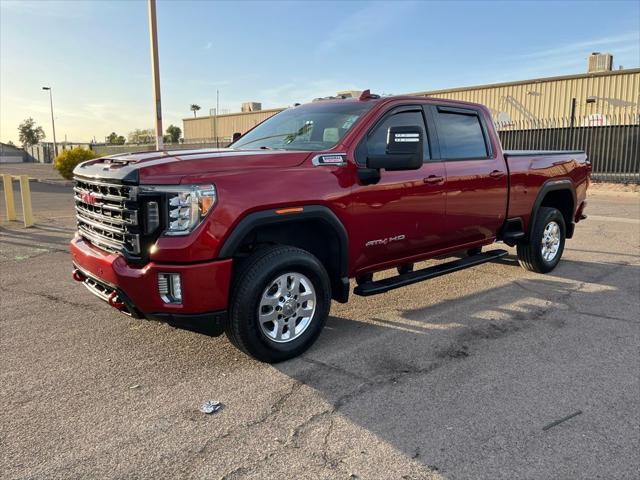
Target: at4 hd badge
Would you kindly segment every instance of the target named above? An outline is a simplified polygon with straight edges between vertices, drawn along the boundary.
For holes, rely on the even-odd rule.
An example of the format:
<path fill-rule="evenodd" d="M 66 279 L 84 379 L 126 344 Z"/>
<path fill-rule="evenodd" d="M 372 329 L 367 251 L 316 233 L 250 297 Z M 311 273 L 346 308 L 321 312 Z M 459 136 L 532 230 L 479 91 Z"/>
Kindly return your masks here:
<path fill-rule="evenodd" d="M 330 154 L 321 154 L 314 157 L 312 161 L 315 166 L 342 166 L 346 165 L 347 161 L 346 154 L 342 153 L 334 153 Z"/>

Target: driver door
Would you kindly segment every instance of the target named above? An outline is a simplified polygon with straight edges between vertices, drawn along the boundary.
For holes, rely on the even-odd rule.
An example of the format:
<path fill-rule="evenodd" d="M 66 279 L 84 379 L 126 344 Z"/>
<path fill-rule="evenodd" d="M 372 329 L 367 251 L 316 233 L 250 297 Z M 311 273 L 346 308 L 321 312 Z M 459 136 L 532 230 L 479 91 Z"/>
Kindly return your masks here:
<path fill-rule="evenodd" d="M 438 249 L 442 247 L 445 222 L 445 168 L 442 162 L 432 160 L 429 137 L 431 132 L 425 121 L 425 113 L 420 105 L 408 105 L 394 108 L 384 114 L 361 141 L 356 154 L 356 161 L 361 168 L 366 168 L 366 156 L 385 155 L 389 128 L 405 126 L 418 127 L 422 130 L 424 142 L 422 167 L 416 170 L 393 171 L 381 170 L 379 183 L 367 185 L 357 183 L 353 190 L 352 212 L 354 229 L 349 232 L 351 253 L 356 271 L 374 270 L 386 264 L 397 262 Z"/>

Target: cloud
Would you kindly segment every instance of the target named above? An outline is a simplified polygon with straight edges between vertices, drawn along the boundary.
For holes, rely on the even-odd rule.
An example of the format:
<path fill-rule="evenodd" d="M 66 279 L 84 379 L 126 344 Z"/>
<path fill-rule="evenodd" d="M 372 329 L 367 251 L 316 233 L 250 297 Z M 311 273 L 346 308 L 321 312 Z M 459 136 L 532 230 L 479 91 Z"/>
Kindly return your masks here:
<path fill-rule="evenodd" d="M 417 4 L 416 2 L 377 2 L 366 5 L 367 6 L 342 19 L 334 29 L 329 31 L 325 39 L 320 42 L 316 50 L 317 54 L 327 54 L 345 45 L 348 45 L 374 35 L 378 32 L 387 28 L 398 21 L 402 17 L 406 16 Z"/>
<path fill-rule="evenodd" d="M 560 47 L 531 52 L 520 55 L 514 58 L 523 59 L 529 58 L 529 59 L 570 56 L 600 48 L 613 48 L 616 46 L 630 44 L 632 41 L 637 46 L 640 41 L 640 31 L 630 32 L 624 34 L 599 38 L 566 44 Z"/>

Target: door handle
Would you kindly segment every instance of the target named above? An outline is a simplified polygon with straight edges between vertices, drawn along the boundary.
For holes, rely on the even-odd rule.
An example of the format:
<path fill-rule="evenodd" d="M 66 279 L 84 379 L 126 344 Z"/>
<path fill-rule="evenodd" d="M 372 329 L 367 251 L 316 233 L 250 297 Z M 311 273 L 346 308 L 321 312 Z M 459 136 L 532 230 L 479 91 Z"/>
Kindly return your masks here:
<path fill-rule="evenodd" d="M 495 178 L 500 178 L 504 176 L 506 174 L 502 171 L 498 170 L 493 170 L 489 175 L 490 177 Z"/>
<path fill-rule="evenodd" d="M 429 176 L 423 179 L 424 183 L 431 184 L 439 184 L 443 182 L 444 180 L 444 176 L 430 175 Z"/>

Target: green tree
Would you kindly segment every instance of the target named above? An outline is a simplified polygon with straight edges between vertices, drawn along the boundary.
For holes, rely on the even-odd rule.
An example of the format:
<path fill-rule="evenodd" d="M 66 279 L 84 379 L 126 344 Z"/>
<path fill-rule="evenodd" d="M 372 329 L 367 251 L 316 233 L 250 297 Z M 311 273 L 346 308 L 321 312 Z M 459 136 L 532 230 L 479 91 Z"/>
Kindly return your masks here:
<path fill-rule="evenodd" d="M 107 142 L 112 145 L 122 145 L 124 144 L 126 140 L 124 136 L 120 135 L 118 135 L 114 132 L 112 132 L 107 138 Z"/>
<path fill-rule="evenodd" d="M 128 134 L 128 143 L 140 144 L 155 143 L 155 129 L 136 129 Z"/>
<path fill-rule="evenodd" d="M 194 114 L 194 118 L 196 118 L 197 117 L 196 112 L 200 110 L 201 108 L 199 105 L 195 104 L 191 104 L 190 109 Z"/>
<path fill-rule="evenodd" d="M 169 125 L 169 126 L 166 130 L 166 132 L 168 136 L 171 143 L 179 143 L 180 138 L 182 133 L 181 129 L 178 127 L 173 125 Z"/>
<path fill-rule="evenodd" d="M 84 161 L 93 159 L 97 157 L 97 155 L 94 151 L 85 149 L 81 147 L 76 147 L 69 150 L 64 150 L 54 159 L 54 167 L 64 179 L 71 179 L 73 176 L 73 169 L 80 163 Z"/>
<path fill-rule="evenodd" d="M 38 144 L 45 136 L 42 126 L 36 126 L 33 118 L 29 117 L 22 122 L 18 127 L 19 135 L 19 139 L 24 148 Z"/>

